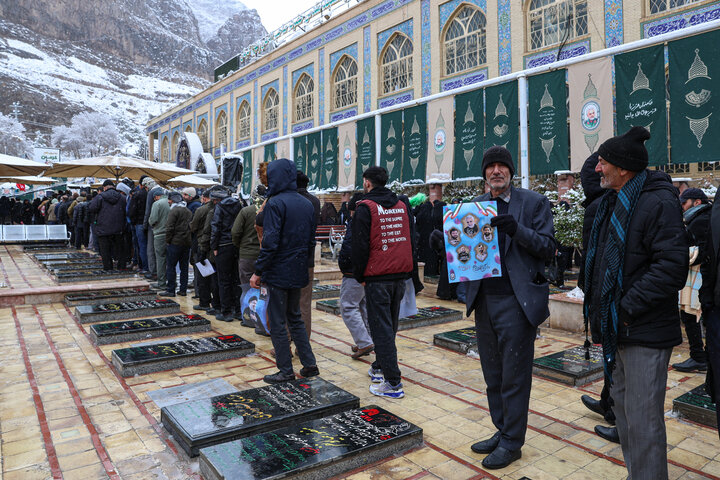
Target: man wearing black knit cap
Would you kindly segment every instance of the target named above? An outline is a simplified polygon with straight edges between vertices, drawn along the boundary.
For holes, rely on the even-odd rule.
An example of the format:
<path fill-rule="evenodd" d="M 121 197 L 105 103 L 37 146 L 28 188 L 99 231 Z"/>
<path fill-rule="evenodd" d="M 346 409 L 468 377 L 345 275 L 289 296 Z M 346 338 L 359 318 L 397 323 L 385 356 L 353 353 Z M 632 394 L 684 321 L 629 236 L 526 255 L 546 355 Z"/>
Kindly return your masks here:
<path fill-rule="evenodd" d="M 503 468 L 520 458 L 527 428 L 535 338 L 538 326 L 549 317 L 548 303 L 549 285 L 543 274 L 545 264 L 555 253 L 554 231 L 551 207 L 546 197 L 529 190 L 513 187 L 511 183 L 514 172 L 514 163 L 510 152 L 505 147 L 493 146 L 485 152 L 482 164 L 483 175 L 490 191 L 472 201 L 496 201 L 498 213 L 490 222 L 497 232 L 503 276 L 469 282 L 466 296 L 467 316 L 474 310 L 479 355 L 486 384 L 491 418 L 497 431 L 492 437 L 474 444 L 471 448 L 476 453 L 490 454 L 481 463 L 487 469 Z"/>
<path fill-rule="evenodd" d="M 668 478 L 664 408 L 668 364 L 673 347 L 682 341 L 677 298 L 678 290 L 684 286 L 688 267 L 688 243 L 676 190 L 665 172 L 647 170 L 648 156 L 644 143 L 651 136 L 645 128 L 636 126 L 624 134 L 605 141 L 598 150 L 599 158 L 596 170 L 600 175 L 601 187 L 608 190 L 601 198 L 592 226 L 585 261 L 585 313 L 588 317 L 594 338 L 602 341 L 605 372 L 610 381 L 618 434 L 629 475 L 633 480 Z"/>

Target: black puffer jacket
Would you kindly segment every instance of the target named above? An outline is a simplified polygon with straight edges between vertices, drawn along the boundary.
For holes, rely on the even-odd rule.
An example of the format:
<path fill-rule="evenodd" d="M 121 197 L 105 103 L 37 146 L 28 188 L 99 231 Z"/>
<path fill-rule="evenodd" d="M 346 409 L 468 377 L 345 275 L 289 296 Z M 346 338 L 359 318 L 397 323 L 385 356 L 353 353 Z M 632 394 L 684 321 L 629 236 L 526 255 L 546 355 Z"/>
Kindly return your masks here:
<path fill-rule="evenodd" d="M 308 253 L 315 243 L 314 233 L 315 229 L 315 213 L 312 203 L 297 192 L 296 179 L 297 175 L 294 163 L 286 159 L 278 159 L 268 164 L 267 173 L 269 187 L 267 192 L 268 198 L 264 208 L 263 231 L 260 254 L 255 264 L 255 273 L 261 277 L 262 281 L 274 287 L 283 289 L 302 288 L 308 284 Z"/>
<path fill-rule="evenodd" d="M 123 233 L 124 227 L 126 223 L 125 217 L 126 203 L 125 197 L 114 188 L 111 188 L 102 192 L 93 199 L 88 208 L 88 212 L 96 214 L 95 234 L 98 236 L 105 236 L 119 234 Z"/>
<path fill-rule="evenodd" d="M 702 204 L 695 209 L 691 209 L 684 213 L 684 218 L 689 237 L 690 246 L 698 246 L 698 254 L 693 265 L 699 264 L 708 256 L 707 247 L 708 231 L 710 223 L 710 219 L 712 204 Z"/>
<path fill-rule="evenodd" d="M 210 245 L 212 250 L 217 250 L 220 246 L 233 245 L 231 232 L 234 221 L 241 208 L 240 202 L 236 199 L 232 197 L 227 197 L 217 204 L 213 214 L 211 225 Z"/>
<path fill-rule="evenodd" d="M 680 344 L 682 340 L 678 307 L 678 291 L 685 285 L 689 260 L 688 253 L 689 243 L 682 219 L 682 213 L 676 189 L 666 173 L 658 171 L 647 171 L 648 176 L 627 229 L 623 274 L 623 289 L 620 301 L 618 343 L 644 346 L 654 348 L 667 348 Z M 596 306 L 592 306 L 590 316 L 594 342 L 599 342 L 601 338 Z M 604 261 L 595 268 L 605 269 Z M 616 195 L 615 191 L 608 191 L 605 195 Z"/>
<path fill-rule="evenodd" d="M 351 258 L 352 232 L 352 217 L 347 216 L 346 231 L 340 251 L 338 255 L 338 265 L 344 276 L 351 277 L 353 276 L 353 266 Z"/>
<path fill-rule="evenodd" d="M 145 212 L 148 192 L 142 188 L 138 188 L 133 194 L 128 209 L 128 215 L 133 225 L 142 225 L 145 219 Z"/>

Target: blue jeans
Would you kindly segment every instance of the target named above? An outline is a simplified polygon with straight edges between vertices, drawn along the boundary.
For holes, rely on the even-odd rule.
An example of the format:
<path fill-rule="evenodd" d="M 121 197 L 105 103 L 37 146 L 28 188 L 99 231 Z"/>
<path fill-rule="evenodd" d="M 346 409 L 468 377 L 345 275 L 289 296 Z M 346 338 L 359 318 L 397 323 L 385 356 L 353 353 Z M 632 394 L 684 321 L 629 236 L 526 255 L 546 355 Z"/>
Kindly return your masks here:
<path fill-rule="evenodd" d="M 175 292 L 176 284 L 176 267 L 179 261 L 180 265 L 180 282 L 179 291 L 184 293 L 187 289 L 188 279 L 189 255 L 189 247 L 180 246 L 168 244 L 166 252 L 166 268 L 167 290 L 169 292 Z"/>
<path fill-rule="evenodd" d="M 135 236 L 137 240 L 138 247 L 137 249 L 139 256 L 140 262 L 139 262 L 142 270 L 148 270 L 147 249 L 147 236 L 143 229 L 143 225 L 141 224 L 139 225 L 134 225 Z"/>

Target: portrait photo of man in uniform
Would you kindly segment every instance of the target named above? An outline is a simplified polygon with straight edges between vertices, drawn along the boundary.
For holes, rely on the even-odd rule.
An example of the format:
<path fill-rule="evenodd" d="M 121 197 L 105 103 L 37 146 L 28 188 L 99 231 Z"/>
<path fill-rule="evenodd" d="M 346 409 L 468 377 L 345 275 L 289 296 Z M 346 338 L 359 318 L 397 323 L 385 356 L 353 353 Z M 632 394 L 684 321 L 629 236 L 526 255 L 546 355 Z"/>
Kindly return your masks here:
<path fill-rule="evenodd" d="M 473 238 L 479 233 L 478 218 L 472 214 L 468 214 L 463 218 L 462 222 L 464 226 L 463 231 L 468 237 Z"/>

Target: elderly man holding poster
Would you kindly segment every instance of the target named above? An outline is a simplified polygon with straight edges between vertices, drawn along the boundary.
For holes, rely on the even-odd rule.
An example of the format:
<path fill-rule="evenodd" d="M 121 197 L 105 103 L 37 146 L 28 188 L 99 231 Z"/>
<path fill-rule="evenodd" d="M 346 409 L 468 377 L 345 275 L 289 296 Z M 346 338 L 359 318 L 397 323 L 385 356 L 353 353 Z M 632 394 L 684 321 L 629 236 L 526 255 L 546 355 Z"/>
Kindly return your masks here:
<path fill-rule="evenodd" d="M 532 191 L 511 186 L 511 181 L 514 174 L 514 163 L 510 152 L 505 147 L 493 146 L 484 153 L 482 171 L 490 192 L 475 198 L 473 202 L 497 202 L 497 215 L 491 219 L 490 225 L 496 229 L 501 275 L 468 282 L 466 302 L 468 317 L 474 310 L 479 354 L 486 385 L 491 418 L 497 431 L 491 438 L 475 443 L 471 448 L 475 453 L 489 454 L 481 464 L 487 469 L 503 468 L 520 458 L 527 428 L 535 340 L 537 328 L 549 315 L 548 305 L 549 285 L 543 274 L 545 261 L 551 259 L 555 251 L 553 222 L 550 204 L 546 197 Z M 483 234 L 490 238 L 487 228 Z"/>

